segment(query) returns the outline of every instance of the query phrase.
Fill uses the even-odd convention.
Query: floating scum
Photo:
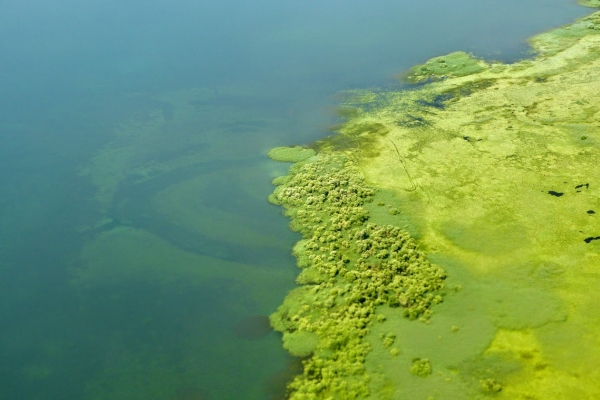
[[[530,39],[537,56],[514,64],[488,63],[461,52],[435,58],[410,70],[405,79],[424,84],[402,91],[352,91],[343,106],[349,117],[336,134],[313,145],[317,155],[299,148],[275,152],[279,161],[295,161],[288,175],[274,180],[277,187],[269,201],[284,206],[293,228],[304,235],[293,251],[301,269],[298,284],[271,319],[272,326],[283,334],[283,344],[293,355],[304,357],[303,370],[287,387],[291,399],[352,398],[397,399],[518,398],[541,399],[600,399],[600,221],[600,12],[566,26]]]

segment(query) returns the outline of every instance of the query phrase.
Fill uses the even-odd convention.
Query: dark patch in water
[[[286,367],[274,373],[266,379],[263,385],[263,390],[266,395],[266,398],[270,400],[284,400],[288,398],[287,385],[292,381],[294,377],[302,373],[303,369],[303,365],[302,364],[303,358],[292,358]]]
[[[596,214],[595,213],[595,211],[593,210],[589,210],[586,212],[590,215]]]
[[[186,387],[178,390],[175,397],[175,400],[207,400],[208,398],[204,391],[196,387]]]
[[[445,103],[450,100],[454,97],[454,95],[449,93],[445,93],[435,96],[431,101],[427,100],[419,100],[418,99],[417,104],[427,107],[432,107],[434,108],[443,110],[444,109],[446,105]]]
[[[564,193],[560,192],[552,191],[548,191],[548,195],[549,194],[556,197],[560,197],[564,195]]]
[[[584,242],[589,243],[596,240],[600,240],[600,236],[595,236],[597,237],[589,237],[585,239],[584,238]]]
[[[261,339],[262,338],[269,334],[272,330],[268,316],[258,315],[253,315],[255,316],[250,316],[243,319],[234,325],[235,336],[239,338],[253,340]]]
[[[431,126],[431,123],[424,118],[420,116],[415,116],[407,113],[404,120],[400,121],[395,121],[398,126],[410,127]]]

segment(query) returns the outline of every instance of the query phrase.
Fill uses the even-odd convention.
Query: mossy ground
[[[320,151],[353,161],[351,167],[373,191],[361,205],[373,227],[402,227],[421,251],[448,273],[444,302],[434,307],[436,313],[429,315],[429,304],[423,310],[425,324],[409,320],[394,305],[369,296],[375,307],[355,345],[360,346],[361,372],[369,377],[355,397],[385,398],[438,399],[474,398],[591,399],[600,397],[600,296],[596,288],[600,285],[600,224],[597,219],[600,202],[600,99],[600,12],[531,40],[538,57],[511,65],[495,63],[468,75],[447,75],[445,79],[406,91],[353,93],[353,99],[370,99],[339,130],[340,134],[317,144]],[[314,241],[331,234],[308,226],[291,211],[292,225]],[[304,299],[307,311],[327,298],[317,299],[306,285],[291,297]],[[432,374],[411,374],[411,364],[427,358]],[[309,217],[329,223],[330,211]],[[323,375],[305,375],[291,387],[307,377],[318,383]],[[359,286],[352,281],[344,293],[350,294]],[[312,283],[311,288],[329,284],[329,279]],[[286,179],[286,189],[303,186]],[[313,353],[326,358],[338,353],[318,352]],[[341,234],[353,247],[362,245]],[[318,322],[327,313],[308,318]],[[299,195],[299,203],[289,208],[300,207],[305,196]],[[330,303],[341,306],[336,296]],[[338,291],[336,280],[330,288]],[[353,255],[349,265],[357,265]],[[297,310],[286,305],[281,310]],[[347,107],[356,107],[350,100]]]

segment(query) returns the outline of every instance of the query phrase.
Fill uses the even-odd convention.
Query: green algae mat
[[[278,149],[274,158],[294,162],[287,176],[275,179],[271,203],[283,205],[294,229],[304,234],[293,250],[301,270],[297,287],[271,317],[271,325],[283,334],[283,346],[296,356],[303,358],[303,370],[287,387],[291,399],[600,399],[600,164],[600,12],[566,26],[530,39],[537,57],[510,65],[480,60],[461,52],[435,58],[410,70],[403,78],[417,84],[401,91],[350,91],[342,108],[348,119],[334,135],[310,146],[317,154],[296,148],[287,152]]]

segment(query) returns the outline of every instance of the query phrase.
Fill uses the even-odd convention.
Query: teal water
[[[484,57],[511,60],[526,55],[525,37],[568,22],[589,11],[565,0],[391,2],[387,1],[188,1],[42,1],[0,2],[0,278],[0,400],[139,399],[266,399],[278,397],[291,362],[275,333],[253,334],[252,326],[238,323],[251,316],[271,314],[293,286],[296,270],[289,250],[299,236],[289,231],[281,210],[266,203],[272,178],[284,172],[286,167],[269,161],[265,155],[270,147],[308,142],[328,134],[327,127],[335,122],[336,94],[345,89],[392,85],[396,74],[435,55],[463,49]]]

